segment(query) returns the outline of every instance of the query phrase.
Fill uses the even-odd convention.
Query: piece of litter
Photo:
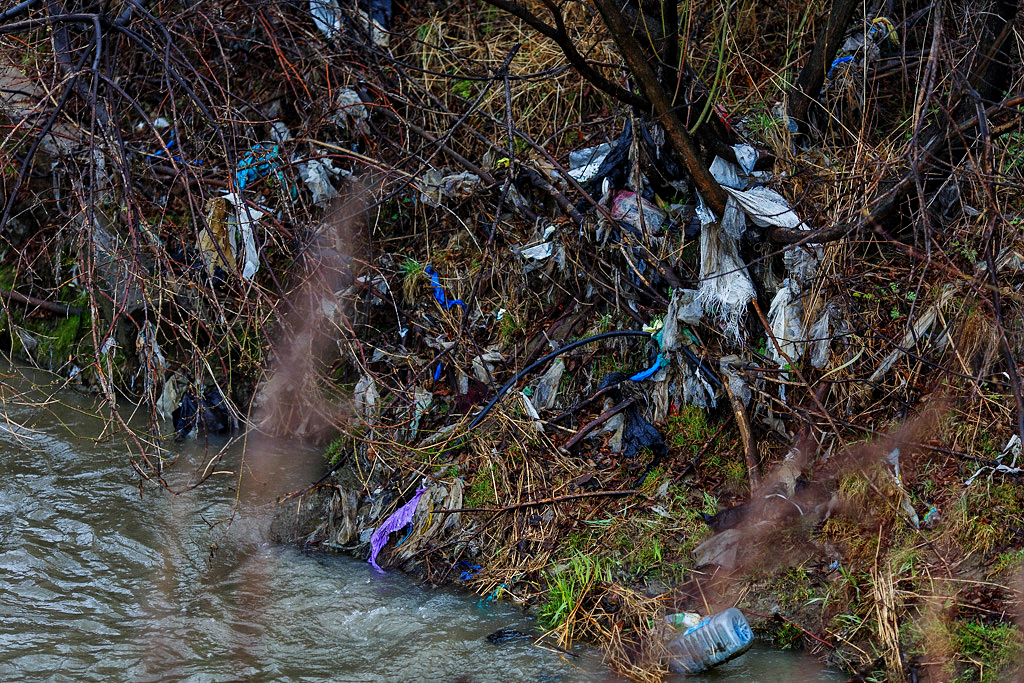
[[[371,553],[368,561],[380,574],[385,572],[377,563],[376,559],[379,553],[387,543],[390,534],[403,528],[412,522],[419,502],[426,488],[418,489],[410,501],[396,511],[382,524],[374,531],[370,539],[371,547]]]
[[[427,265],[423,271],[431,278],[433,294],[434,298],[447,310],[456,305],[461,306],[465,309],[466,305],[461,299],[448,299],[440,283],[437,271],[432,266]]]
[[[551,256],[553,252],[553,242],[545,242],[522,250],[521,249],[520,254],[524,258],[536,260],[543,260]]]

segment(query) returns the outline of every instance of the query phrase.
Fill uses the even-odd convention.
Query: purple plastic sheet
[[[427,489],[423,488],[417,490],[414,496],[402,507],[396,511],[375,530],[371,537],[371,553],[368,562],[379,572],[384,573],[383,569],[376,563],[376,558],[388,541],[390,534],[401,529],[412,522],[419,500]]]

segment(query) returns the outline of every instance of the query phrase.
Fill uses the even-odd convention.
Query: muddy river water
[[[25,378],[5,366],[0,376],[0,680],[144,680],[536,681],[619,680],[600,664],[600,654],[582,648],[574,659],[521,642],[493,646],[485,637],[499,628],[531,630],[536,623],[511,604],[487,602],[452,590],[421,587],[399,573],[377,574],[364,562],[349,557],[311,553],[270,543],[268,533],[272,507],[234,494],[243,445],[231,446],[207,484],[176,496],[152,486],[140,488],[121,438],[104,438],[98,400],[67,391],[31,392]],[[760,646],[705,678],[717,681],[844,681],[805,656]],[[316,463],[317,453],[291,443],[270,444],[278,455],[260,475],[284,491],[308,482],[306,469],[289,467],[294,458]],[[223,443],[192,442],[169,446],[167,455],[178,459],[168,471],[168,483],[181,488]],[[40,374],[29,379],[51,381]]]

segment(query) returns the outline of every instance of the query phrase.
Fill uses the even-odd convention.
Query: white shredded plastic
[[[745,265],[738,255],[737,239],[731,235],[737,231],[736,225],[723,225],[727,220],[741,225],[738,230],[742,234],[743,213],[736,209],[734,202],[730,197],[722,223],[705,225],[701,233],[701,259],[700,282],[697,298],[706,314],[717,318],[728,336],[738,341],[740,337],[739,323],[749,302],[755,295],[754,287]]]

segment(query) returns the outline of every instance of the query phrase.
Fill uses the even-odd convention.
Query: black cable
[[[585,338],[569,344],[551,353],[536,361],[518,373],[514,377],[501,387],[492,399],[476,416],[466,429],[467,433],[480,423],[506,391],[526,375],[543,364],[567,352],[584,345],[607,338],[631,336],[645,336],[649,338],[653,335],[645,331],[626,330],[608,332]]]

